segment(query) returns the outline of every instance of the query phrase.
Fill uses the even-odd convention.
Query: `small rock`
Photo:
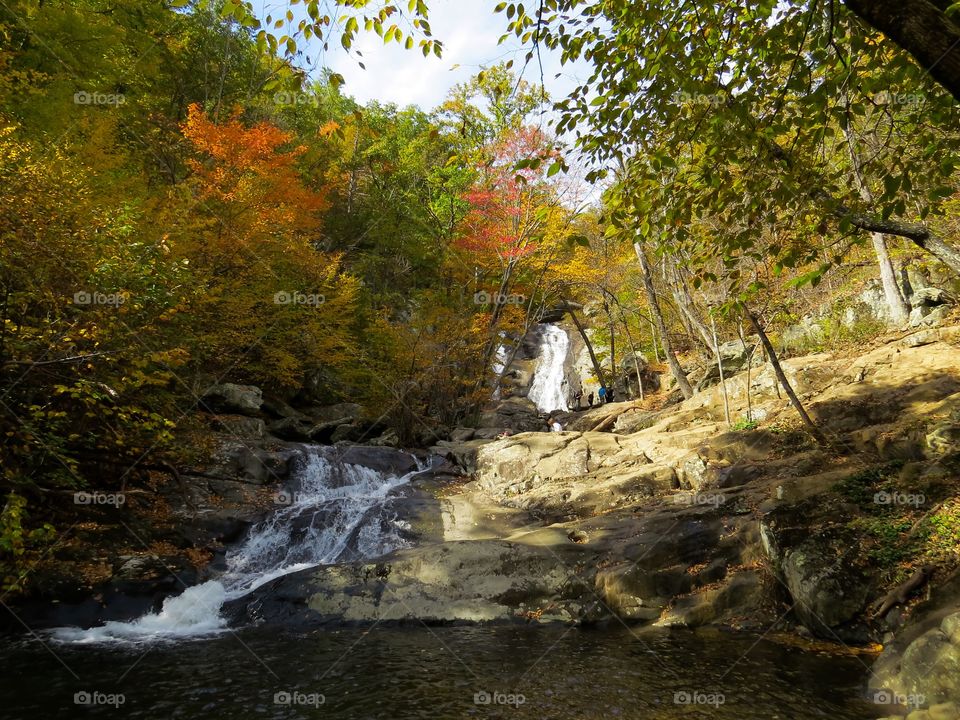
[[[949,296],[942,288],[926,287],[918,290],[910,297],[911,305],[915,307],[920,306],[934,307],[948,303],[950,301]]]
[[[937,342],[938,338],[938,333],[934,330],[930,329],[914,333],[903,339],[902,343],[904,346],[912,348],[919,347]]]
[[[580,544],[587,543],[589,539],[588,534],[582,530],[578,530],[574,529],[569,532],[567,536],[572,542]]]

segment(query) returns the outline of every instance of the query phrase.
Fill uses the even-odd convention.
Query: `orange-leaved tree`
[[[355,355],[353,325],[358,299],[359,282],[342,270],[339,256],[318,250],[323,211],[328,207],[323,191],[307,186],[296,163],[304,147],[290,147],[291,136],[270,123],[243,124],[238,110],[225,122],[215,123],[198,105],[192,105],[182,131],[198,154],[189,161],[193,173],[189,181],[195,205],[190,220],[171,230],[175,248],[193,265],[196,284],[189,302],[189,324],[197,342],[195,356],[203,359],[199,370],[234,376],[282,390],[294,391],[312,374],[349,368]]]

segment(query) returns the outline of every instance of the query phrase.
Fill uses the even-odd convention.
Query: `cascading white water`
[[[380,556],[405,544],[399,532],[405,525],[390,509],[388,500],[392,492],[424,469],[420,467],[404,475],[385,474],[367,467],[338,461],[332,449],[312,448],[305,457],[298,473],[299,489],[293,492],[283,491],[276,496],[280,508],[250,531],[244,543],[227,555],[227,569],[219,578],[188,588],[179,596],[167,598],[159,612],[147,614],[131,622],[112,621],[91,629],[59,628],[50,633],[55,640],[74,643],[91,643],[111,641],[135,641],[203,635],[223,631],[226,626],[220,612],[224,602],[244,596],[264,584],[284,575],[318,565],[369,559]]]
[[[507,360],[509,356],[508,348],[504,344],[500,344],[497,348],[492,366],[493,373],[496,380],[498,380],[505,369]],[[492,399],[497,400],[501,399],[501,389],[498,381],[493,391]]]
[[[565,411],[569,409],[565,384],[565,370],[564,365],[569,347],[569,339],[565,331],[553,324],[540,325],[541,340],[534,377],[527,396],[541,411],[548,412],[559,410]]]

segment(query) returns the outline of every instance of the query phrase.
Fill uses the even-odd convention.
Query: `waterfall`
[[[548,412],[559,410],[565,411],[569,409],[565,381],[565,362],[569,347],[569,339],[565,331],[553,324],[540,325],[541,340],[534,377],[527,396],[541,411]]]
[[[298,490],[282,491],[274,496],[280,508],[252,529],[243,544],[227,553],[225,572],[217,578],[187,589],[178,596],[166,598],[159,613],[150,613],[130,622],[112,621],[91,629],[59,628],[52,631],[54,640],[73,643],[170,639],[221,632],[227,627],[220,613],[223,603],[243,596],[264,584],[281,576],[317,565],[366,560],[381,556],[405,544],[400,532],[407,525],[390,510],[390,494],[424,469],[418,464],[418,469],[403,475],[382,473],[367,467],[342,462],[336,458],[332,448],[308,448],[295,472]]]
[[[501,398],[501,390],[499,380],[506,367],[506,362],[509,357],[509,351],[506,345],[500,343],[497,347],[492,367],[493,374],[496,385],[494,388],[492,398],[497,401]],[[501,337],[504,335],[501,332]]]

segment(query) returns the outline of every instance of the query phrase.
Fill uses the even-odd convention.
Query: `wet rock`
[[[418,468],[417,458],[411,453],[399,451],[389,447],[378,447],[366,445],[356,445],[354,446],[341,446],[338,450],[338,457],[342,462],[371,468],[380,472],[398,475],[404,475]]]
[[[568,532],[567,536],[572,542],[577,543],[586,543],[589,539],[589,535],[584,531],[575,529]]]

